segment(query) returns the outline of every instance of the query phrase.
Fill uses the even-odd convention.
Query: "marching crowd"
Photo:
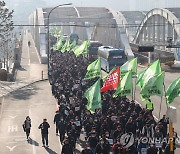
[[[49,81],[52,87],[52,93],[57,100],[59,108],[54,117],[54,122],[56,125],[56,133],[59,134],[62,145],[62,154],[73,154],[76,148],[76,143],[81,141],[80,135],[84,134],[85,140],[85,144],[81,153],[84,154],[109,154],[111,151],[115,154],[128,154],[145,153],[150,154],[164,153],[169,154],[169,144],[165,142],[168,137],[168,128],[169,120],[164,116],[159,121],[155,121],[151,111],[142,107],[134,102],[125,97],[121,98],[122,97],[112,98],[113,91],[102,93],[102,108],[96,110],[95,114],[91,114],[86,108],[88,102],[84,96],[84,92],[93,84],[95,80],[83,81],[89,61],[81,56],[77,57],[72,53],[67,52],[63,53],[56,51],[52,51],[50,56],[49,77]],[[149,142],[145,139],[156,138],[159,142]],[[176,139],[177,135],[174,131],[174,140]]]

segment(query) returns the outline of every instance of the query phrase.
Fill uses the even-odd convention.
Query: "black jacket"
[[[101,144],[100,142],[96,147],[96,154],[109,154],[110,152],[110,145],[108,141],[106,139],[102,145]]]
[[[56,113],[54,117],[54,123],[56,123],[57,124],[60,120],[60,114],[58,113]]]
[[[44,122],[40,124],[38,128],[41,129],[41,134],[48,134],[48,128],[50,128],[50,126],[48,122]]]
[[[64,144],[62,148],[62,150],[61,154],[73,154],[73,146],[72,148],[71,144]]]
[[[91,135],[88,139],[88,141],[90,145],[91,148],[95,148],[97,146],[98,142],[98,141],[97,137],[93,137]]]
[[[82,150],[81,154],[93,154],[93,153],[91,149],[86,149]]]
[[[66,126],[65,122],[60,120],[57,124],[58,128],[60,133],[65,133],[66,130]]]

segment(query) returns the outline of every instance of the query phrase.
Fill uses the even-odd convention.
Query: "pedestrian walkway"
[[[40,61],[39,55],[35,46],[34,42],[30,33],[26,31],[26,33],[24,33],[22,44],[22,48],[21,63],[20,62],[21,67],[16,71],[16,80],[17,81],[13,82],[0,81],[0,97],[4,95],[8,94],[8,93],[25,86],[37,81],[44,79],[47,79],[48,75],[47,65],[45,64],[41,64]],[[31,42],[31,46],[29,48],[28,44],[28,40],[29,41]]]
[[[40,60],[39,55],[35,46],[34,42],[30,33],[26,32],[23,38],[22,49],[21,63],[21,67],[17,72],[16,81],[27,81],[27,80],[31,82],[32,81],[40,80],[42,77],[42,70],[46,76],[47,79],[47,65],[43,64],[40,63]],[[28,41],[32,42],[31,43],[30,48],[28,45]]]

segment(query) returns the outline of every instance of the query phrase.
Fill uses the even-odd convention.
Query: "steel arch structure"
[[[167,34],[167,36],[172,35],[174,41],[176,41],[176,40],[180,34],[180,22],[178,18],[170,11],[167,9],[163,9],[157,8],[148,12],[144,18],[139,26],[139,27],[134,38],[133,43],[138,44],[139,44],[141,35],[147,31],[148,27],[148,26],[155,30],[155,28],[153,28],[157,26],[160,27],[162,26],[165,33],[167,33],[169,32],[166,32],[165,26],[170,26],[173,28],[173,34]],[[154,33],[155,35],[155,31],[151,31]],[[162,39],[167,39],[164,37],[164,38]],[[166,29],[171,28],[169,27]],[[163,22],[160,22],[161,21]]]

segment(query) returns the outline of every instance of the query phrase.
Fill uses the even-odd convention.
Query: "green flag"
[[[70,52],[74,50],[72,49],[76,49],[74,48],[78,45],[77,44],[76,40],[72,40],[74,41],[70,44],[68,52],[69,51]]]
[[[62,47],[61,50],[62,54],[63,53],[69,49],[70,43],[69,45],[69,40],[68,38]]]
[[[123,64],[120,68],[120,70],[121,72],[120,71],[121,79],[128,71],[132,71],[132,76],[136,76],[137,72],[137,58],[133,58],[135,59],[132,59]]]
[[[136,85],[142,88],[144,85],[149,79],[157,74],[161,73],[161,69],[160,62],[161,61],[157,60],[153,63],[142,72],[141,72],[140,76],[139,74],[137,80]]]
[[[88,110],[92,113],[96,112],[95,111],[95,109],[101,108],[101,100],[100,85],[100,80],[97,80],[84,94],[85,97],[87,98],[88,102],[87,106],[86,106]]]
[[[160,72],[162,73],[157,74],[149,79],[144,85],[141,90],[140,93],[143,99],[143,100],[150,97],[151,96],[155,95],[159,96],[163,96],[163,90],[164,76],[164,72]]]
[[[66,51],[68,51],[69,52],[71,48],[70,45],[70,40],[68,38],[66,45]]]
[[[123,96],[132,96],[132,72],[130,71],[126,73],[121,80],[118,87],[116,91],[113,95],[113,97],[117,97],[118,95]]]
[[[88,40],[86,41],[85,41],[77,48],[76,48],[74,52],[76,56],[77,57],[82,54],[86,53],[90,44],[90,41]]]
[[[53,27],[50,32],[54,37],[57,37],[61,35],[61,30],[57,27]]]
[[[53,46],[53,50],[58,51],[56,50],[60,50],[63,45],[63,37],[61,36],[58,42]]]
[[[180,96],[180,75],[176,80],[171,83],[166,92],[166,94],[167,104],[171,104],[175,98],[176,97]]]
[[[99,66],[101,66],[100,62],[100,58],[99,58],[90,64],[89,65],[87,68],[87,72],[85,76],[85,80],[93,79],[94,78],[102,76],[101,75],[101,67]]]
[[[147,68],[143,70],[137,74],[137,80],[136,84],[139,84],[140,80],[143,76],[145,72],[147,69]]]

